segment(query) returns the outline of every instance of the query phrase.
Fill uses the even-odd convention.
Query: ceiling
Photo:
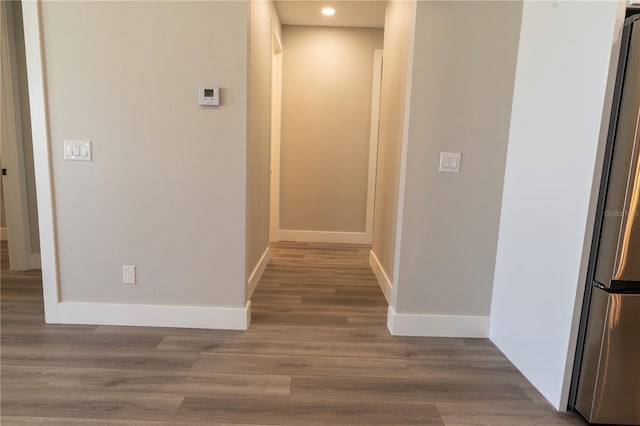
[[[360,0],[329,0],[323,1],[311,0],[303,1],[281,0],[275,2],[282,25],[325,26],[354,27],[365,27],[380,28],[384,27],[386,1],[380,0],[376,1]],[[333,7],[336,11],[335,15],[328,17],[321,14],[322,7]]]

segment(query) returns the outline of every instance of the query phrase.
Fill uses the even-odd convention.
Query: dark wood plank
[[[77,392],[82,391],[88,392],[113,391],[140,393],[153,389],[154,393],[201,395],[207,396],[216,395],[235,395],[288,396],[290,391],[291,376],[284,374],[277,375],[271,374],[245,374],[236,372],[232,374],[225,372],[132,370],[96,368],[22,367],[8,366],[3,369],[3,383],[6,379],[15,388],[21,382],[23,386],[46,385],[46,389]]]
[[[38,426],[43,424],[47,420],[46,417],[32,417],[16,416],[12,417],[6,416],[0,416],[0,424],[4,426]]]
[[[373,328],[350,328],[346,329],[331,327],[316,327],[294,326],[283,326],[281,330],[281,337],[284,339],[299,340],[322,341],[327,341],[334,342],[339,341],[354,342],[393,342],[397,337],[392,336],[385,327]]]
[[[355,342],[318,342],[277,339],[273,340],[251,340],[231,339],[226,341],[184,337],[166,337],[158,347],[159,350],[208,352],[225,353],[236,353],[240,354],[249,353],[267,355],[301,355],[316,356],[355,357],[357,354]]]
[[[585,425],[584,421],[572,414],[555,412],[548,403],[544,410],[523,400],[518,401],[510,400],[503,401],[469,402],[440,402],[435,404],[447,426],[458,425],[475,425],[479,424],[493,426],[538,426]]]
[[[282,312],[273,312],[266,310],[252,309],[252,321],[261,324],[266,324],[273,325],[277,324],[284,325],[312,325],[326,327],[332,326],[335,327],[348,327],[349,324],[347,316],[328,312],[324,313],[319,313],[307,312],[306,309],[302,311]]]
[[[411,377],[430,379],[435,381],[442,380],[466,382],[473,382],[484,383],[488,382],[499,383],[507,383],[520,385],[526,382],[521,375],[515,374],[513,366],[508,362],[494,362],[451,360],[436,360],[412,359],[406,361]]]
[[[409,377],[411,373],[403,359],[366,359],[351,357],[331,357],[309,356],[277,355],[233,354],[211,353],[203,353],[198,358],[191,369],[198,371],[219,371],[261,373],[268,372],[275,374],[298,374],[328,376],[357,377]]]
[[[26,414],[36,417],[74,417],[134,420],[160,420],[172,417],[176,412],[183,400],[183,396],[179,395],[161,394],[147,391],[142,393],[63,391],[52,389],[41,390],[2,392],[2,415],[7,416],[22,416]]]
[[[92,367],[99,366],[103,368],[126,368],[177,371],[190,369],[197,356],[196,353],[177,351],[166,351],[132,350],[126,347],[113,347],[107,350],[94,351],[88,350],[81,345],[64,348],[37,348],[27,345],[16,347],[2,347],[2,365],[42,366],[71,367]]]
[[[182,337],[193,337],[211,339],[218,339],[239,338],[248,339],[252,338],[265,339],[271,339],[280,337],[282,327],[278,326],[260,326],[254,325],[248,330],[229,330],[207,329],[165,328],[167,327],[142,327],[120,326],[108,326],[103,325],[95,327],[94,333],[102,333],[120,336],[124,335],[129,336],[140,336],[144,337],[151,336],[155,336],[163,338],[171,336]]]
[[[355,404],[345,401],[334,400],[330,401],[315,399],[311,400],[284,398],[208,398],[186,397],[175,419],[181,420],[188,419],[196,421],[239,423],[258,423],[288,425],[407,425],[444,425],[434,404],[409,404],[400,402],[394,403],[365,401]]]
[[[505,401],[526,399],[526,395],[519,386],[512,384],[485,382],[463,382],[455,380],[438,380],[415,378],[378,378],[364,377],[350,378],[340,377],[294,376],[291,385],[291,398],[315,398],[362,401],[371,400],[407,402],[454,402],[463,400],[468,402],[487,401]]]
[[[497,349],[477,347],[477,348],[457,346],[455,343],[449,346],[445,345],[434,345],[403,342],[381,343],[357,342],[358,355],[362,357],[383,357],[413,359],[425,359],[451,361],[471,361],[494,362],[500,362],[506,359]]]
[[[112,419],[108,420],[92,418],[49,418],[44,421],[43,426],[174,426],[178,425],[199,426],[211,426],[211,423],[195,423],[189,420],[182,422],[174,417],[171,421],[147,421],[125,420],[116,420]],[[262,426],[259,424],[254,424],[250,425],[234,423],[233,424],[221,423],[216,423],[215,426]]]

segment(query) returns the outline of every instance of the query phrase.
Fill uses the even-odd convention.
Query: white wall
[[[606,93],[612,47],[620,36],[615,30],[620,21],[621,2],[547,2],[527,1],[524,5],[516,75],[493,292],[490,337],[499,348],[557,409],[565,408],[585,273],[591,229],[588,225],[589,213],[593,207],[592,186],[594,171],[598,170],[597,153],[602,144],[601,124]]]
[[[225,315],[230,307],[239,319],[245,310],[245,219],[248,7],[246,2],[47,2],[41,3],[43,52],[51,144],[51,157],[59,272],[59,322],[146,323],[189,326],[237,327],[243,324],[226,324],[215,315]],[[93,162],[63,162],[63,139],[90,139],[93,143]],[[197,104],[197,86],[209,84],[222,87],[222,107],[205,109]],[[121,284],[121,267],[124,263],[138,266],[138,283],[131,287]],[[37,152],[42,152],[43,140],[33,141]]]
[[[396,298],[391,315],[393,334],[487,336],[503,177],[508,135],[522,3],[514,1],[448,2],[418,2],[413,58],[410,111],[402,203],[402,228]],[[439,173],[439,155],[443,152],[461,152],[463,156],[461,174]]]

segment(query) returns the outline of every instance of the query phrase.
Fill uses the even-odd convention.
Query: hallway
[[[253,321],[248,331],[243,331],[43,324],[41,286],[39,272],[14,273],[6,271],[6,244],[2,244],[2,425],[124,425],[227,424],[334,425],[338,424],[387,425],[582,425],[572,414],[556,413],[488,340],[393,337],[386,331],[386,303],[368,267],[366,247],[279,243],[272,248],[272,260],[253,296]]]
[[[260,281],[252,297],[252,325],[268,325],[328,327],[345,328],[383,328],[386,323],[387,303],[367,262],[369,250],[369,246],[357,245],[282,242],[272,244],[270,250],[271,260]]]

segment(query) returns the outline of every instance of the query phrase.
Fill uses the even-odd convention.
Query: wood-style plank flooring
[[[582,421],[570,414],[556,412],[487,339],[392,337],[386,329],[386,302],[367,263],[368,249],[364,246],[282,243],[272,246],[272,259],[252,298],[252,324],[247,332],[236,331],[103,326],[45,325],[43,319],[41,279],[38,271],[14,273],[7,270],[6,244],[2,243],[1,332],[1,425],[206,425],[243,424],[284,425],[583,425]]]

